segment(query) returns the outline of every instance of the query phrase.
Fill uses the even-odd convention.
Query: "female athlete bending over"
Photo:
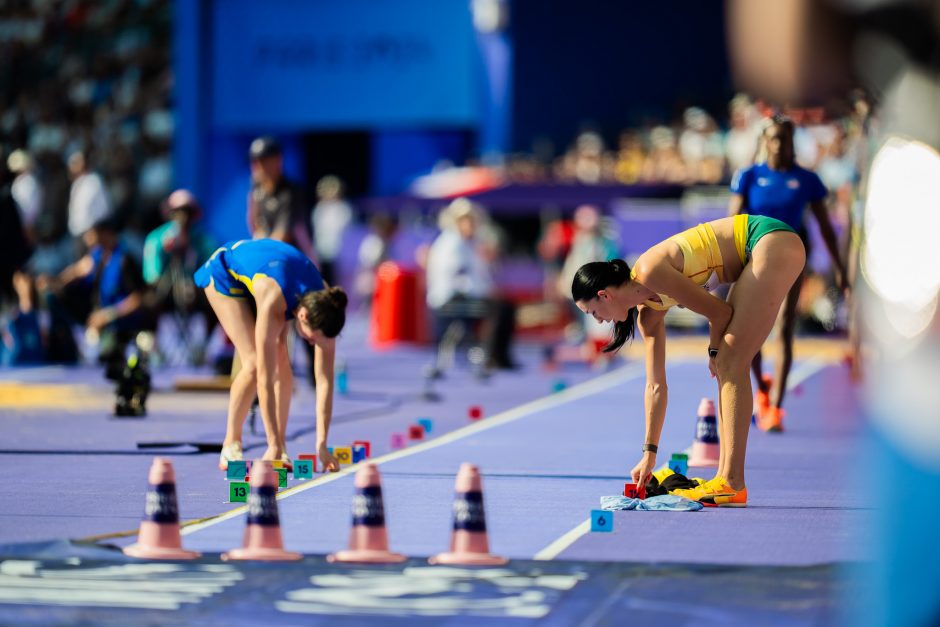
[[[753,403],[749,369],[752,359],[770,333],[781,304],[805,264],[805,250],[801,240],[791,227],[771,217],[742,215],[701,224],[653,246],[639,257],[632,272],[623,260],[588,263],[581,267],[573,280],[572,294],[577,307],[600,321],[615,321],[615,334],[605,351],[618,350],[633,334],[637,321],[644,338],[647,380],[645,395],[646,434],[642,460],[632,469],[632,480],[644,486],[656,463],[656,455],[667,406],[667,390],[665,370],[665,311],[678,304],[707,317],[710,329],[709,368],[719,385],[719,416],[720,456],[717,476],[700,486],[677,494],[719,506],[746,507],[747,495],[744,473],[747,438]],[[727,303],[703,289],[713,273],[719,281],[735,285]]]
[[[325,469],[338,470],[338,461],[327,449],[327,437],[332,415],[335,339],[344,326],[347,297],[342,288],[325,286],[318,270],[308,258],[291,245],[276,240],[262,239],[233,242],[217,250],[195,274],[196,285],[203,288],[222,327],[235,346],[242,365],[231,386],[226,433],[219,465],[224,471],[229,462],[242,459],[242,428],[256,391],[266,434],[268,447],[262,459],[289,461],[285,440],[293,383],[293,377],[287,349],[289,319],[296,318],[297,333],[315,348],[316,406],[317,416],[317,453]],[[254,300],[257,317],[248,303],[249,297]]]

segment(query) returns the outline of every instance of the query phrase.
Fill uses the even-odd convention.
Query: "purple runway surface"
[[[478,382],[465,366],[457,366],[435,387],[445,399],[438,403],[421,400],[427,351],[405,348],[377,354],[347,349],[350,394],[337,397],[330,440],[333,447],[368,439],[381,473],[391,549],[418,559],[448,549],[455,473],[462,462],[476,463],[482,471],[491,550],[514,560],[501,577],[539,587],[541,560],[551,560],[572,582],[585,581],[576,594],[545,593],[546,624],[564,624],[587,614],[606,621],[627,611],[651,624],[670,624],[669,616],[716,624],[770,618],[787,602],[812,604],[813,611],[787,609],[784,621],[829,620],[841,591],[836,569],[868,557],[863,529],[870,507],[851,480],[861,463],[853,457],[859,425],[855,396],[844,368],[807,358],[794,365],[785,434],[767,434],[752,428],[748,444],[748,508],[692,512],[615,512],[613,533],[590,533],[586,522],[602,496],[619,494],[630,469],[639,459],[643,433],[643,363],[625,361],[606,373],[575,365],[553,372],[542,371],[538,346],[519,347],[523,369]],[[0,456],[8,481],[0,487],[0,545],[29,557],[31,548],[15,549],[15,542],[101,537],[102,546],[132,543],[143,508],[148,466],[155,455],[169,456],[176,470],[181,519],[200,522],[184,527],[184,546],[207,553],[202,564],[218,564],[218,553],[241,545],[245,521],[244,508],[227,502],[228,485],[216,467],[217,455],[186,446],[140,451],[139,442],[216,443],[222,438],[227,394],[171,392],[177,369],[159,371],[147,418],[118,420],[110,416],[111,388],[94,369],[9,370],[0,374],[0,383],[19,381],[77,395],[74,405],[6,408],[0,426]],[[355,467],[310,481],[292,480],[278,502],[286,547],[313,557],[346,548]],[[660,445],[660,464],[692,445],[699,399],[717,394],[701,360],[673,359],[669,366],[669,410]],[[348,571],[309,556],[301,570],[248,569],[270,579],[272,598],[292,599],[298,575],[306,569],[320,594],[334,572],[371,582],[381,571]],[[291,421],[290,453],[313,452],[313,393],[299,374]],[[389,438],[424,416],[435,422],[428,440],[391,452]],[[730,614],[709,610],[706,592],[734,582],[744,592]],[[417,560],[389,575],[389,586],[422,586],[423,577],[442,576]],[[300,605],[298,611],[363,618],[365,610],[340,596],[323,605]],[[470,597],[508,588],[464,571],[455,571],[454,590],[474,590]],[[384,617],[489,616],[465,609],[436,615],[416,600],[407,611],[379,613]],[[107,625],[143,618],[142,614],[115,615],[112,622],[101,615],[60,611],[61,623],[85,620]],[[259,609],[251,620],[279,620],[287,610],[276,603]],[[208,616],[231,623],[231,603],[220,597]],[[684,581],[683,604],[657,600],[678,581]],[[13,608],[0,596],[0,621],[29,622]],[[483,405],[487,417],[475,424],[466,417],[469,404]],[[263,437],[245,435],[255,454],[263,452]],[[35,554],[49,557],[77,550],[59,547]],[[691,469],[689,475],[711,477],[713,469]],[[49,562],[56,578],[68,562]],[[553,384],[563,379],[569,388],[552,394]],[[777,581],[798,582],[783,592]],[[17,574],[15,585],[34,586]],[[112,554],[92,556],[108,562]]]

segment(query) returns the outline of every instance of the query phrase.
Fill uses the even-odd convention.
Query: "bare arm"
[[[644,399],[644,406],[646,417],[646,435],[644,443],[658,445],[664,422],[668,398],[665,363],[665,347],[666,341],[664,320],[665,312],[643,307],[640,311],[638,322],[644,341],[646,364],[646,385]]]
[[[334,385],[335,338],[330,338],[315,347],[314,371],[316,382],[316,418],[317,448],[327,445],[329,429],[331,423]]]
[[[74,281],[88,276],[94,269],[94,261],[91,255],[86,255],[74,263],[68,266],[55,278],[55,287],[63,287]]]
[[[835,233],[830,220],[824,201],[819,200],[810,203],[810,208],[819,225],[820,231],[826,247],[838,272],[837,282],[841,290],[848,286],[846,269],[838,250]]]
[[[740,194],[732,194],[729,203],[729,208],[728,215],[732,217],[743,213],[747,213],[747,208],[744,196]]]
[[[275,391],[275,381],[278,358],[278,338],[285,324],[285,312],[286,304],[278,286],[274,281],[264,276],[253,281],[253,290],[258,310],[255,328],[255,340],[257,356],[257,387],[259,404],[268,440],[269,449],[278,449],[281,440],[277,420],[277,405]],[[284,452],[276,450],[277,457]]]
[[[665,357],[665,345],[666,341],[664,320],[665,312],[642,306],[639,309],[638,323],[644,342],[646,366],[646,384],[644,396],[645,430],[644,444],[658,445],[664,423],[668,399],[668,388],[666,380]],[[630,474],[636,483],[644,486],[656,462],[657,453],[649,451],[645,451],[641,460]]]

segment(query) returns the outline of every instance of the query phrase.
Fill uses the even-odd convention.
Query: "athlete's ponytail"
[[[587,302],[597,298],[597,293],[612,286],[620,286],[630,281],[630,269],[627,263],[619,258],[609,261],[590,262],[584,265],[577,271],[572,283],[572,296],[575,302]],[[614,334],[610,341],[603,349],[604,353],[617,351],[629,340],[634,338],[638,309],[632,306],[628,312],[626,320],[614,323]]]

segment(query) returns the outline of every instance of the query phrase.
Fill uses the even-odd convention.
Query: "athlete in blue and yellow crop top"
[[[318,270],[306,256],[289,244],[274,239],[236,241],[218,249],[194,275],[196,285],[204,289],[224,331],[234,344],[243,367],[232,380],[226,434],[219,463],[220,469],[226,469],[229,461],[242,460],[242,427],[256,393],[269,445],[262,459],[290,462],[285,437],[293,385],[293,377],[288,351],[288,320],[295,319],[297,334],[314,347],[314,375],[316,380],[317,452],[325,469],[339,470],[338,461],[327,448],[327,437],[332,415],[335,339],[344,325],[347,296],[340,287],[326,287]],[[254,312],[247,301],[248,297],[255,301]]]
[[[604,351],[618,350],[639,325],[644,340],[647,378],[644,402],[646,431],[642,457],[631,472],[633,481],[644,486],[655,465],[667,406],[665,313],[671,306],[683,306],[706,317],[710,332],[708,349],[709,369],[718,382],[720,451],[718,470],[714,478],[679,495],[716,506],[746,507],[747,493],[744,477],[747,433],[751,422],[752,404],[749,364],[773,327],[780,305],[805,264],[805,250],[800,238],[789,225],[769,217],[740,215],[704,223],[671,237],[647,250],[638,258],[632,271],[624,260],[590,262],[579,269],[572,283],[572,295],[578,309],[602,322],[614,321],[614,336]],[[712,275],[733,286],[727,302],[703,289]]]
[[[223,295],[235,298],[245,298],[252,292],[254,280],[260,276],[268,277],[277,283],[285,299],[287,320],[293,318],[299,297],[307,292],[323,290],[324,283],[316,266],[302,253],[292,245],[273,239],[233,241],[216,250],[210,258],[195,274],[196,285],[204,289],[208,286],[211,278],[217,291]]]

